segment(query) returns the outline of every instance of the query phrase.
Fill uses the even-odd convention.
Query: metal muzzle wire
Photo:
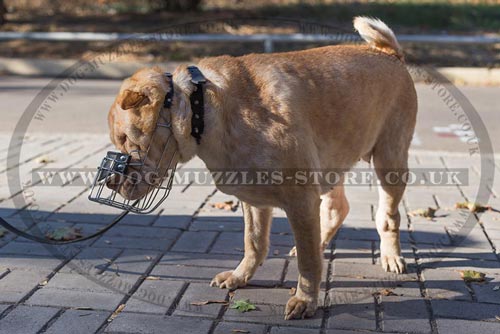
[[[91,201],[139,214],[145,214],[150,213],[160,206],[168,196],[172,188],[176,167],[176,150],[169,154],[168,149],[173,137],[171,131],[165,143],[158,161],[153,161],[149,156],[152,147],[158,138],[158,128],[171,128],[171,124],[157,123],[157,127],[153,134],[149,145],[146,151],[135,150],[128,153],[108,152],[97,169],[97,173],[88,197]],[[119,193],[128,193],[128,199]]]

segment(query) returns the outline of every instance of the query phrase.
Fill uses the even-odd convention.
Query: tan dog
[[[406,186],[403,181],[391,186],[385,180],[390,171],[406,171],[408,150],[415,126],[417,101],[413,82],[405,67],[400,47],[392,31],[380,20],[356,17],[354,25],[369,45],[332,46],[294,52],[270,54],[253,54],[241,57],[224,56],[204,59],[197,65],[208,80],[205,89],[205,130],[199,146],[191,135],[192,112],[189,98],[194,88],[185,66],[178,67],[174,74],[174,97],[171,109],[163,109],[162,105],[169,86],[160,69],[142,69],[125,81],[109,115],[112,142],[123,152],[148,148],[157,121],[172,123],[172,129],[162,128],[160,139],[152,143],[153,157],[161,154],[171,130],[175,139],[166,149],[172,154],[177,151],[179,161],[185,162],[198,155],[210,169],[271,168],[296,168],[316,170],[349,169],[360,159],[372,159],[381,183],[376,223],[381,240],[381,262],[385,270],[400,273],[406,269],[400,250],[399,233],[400,216],[397,208]],[[217,184],[221,191],[238,197],[243,203],[245,226],[245,257],[234,271],[220,272],[210,285],[231,289],[245,286],[267,255],[273,207],[284,208],[294,233],[300,274],[296,293],[286,304],[285,319],[311,317],[316,311],[321,277],[322,251],[337,231],[349,210],[342,184],[333,188],[324,186],[231,186]],[[135,198],[145,195],[139,189],[131,194],[127,184],[118,189],[124,197]]]

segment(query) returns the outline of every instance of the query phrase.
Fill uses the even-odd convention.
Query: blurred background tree
[[[3,0],[0,0],[0,25],[3,25],[5,22],[5,15],[7,11]]]

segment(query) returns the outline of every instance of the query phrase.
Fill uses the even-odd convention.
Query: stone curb
[[[40,59],[18,58],[6,58],[0,57],[0,74],[36,77],[54,77],[60,74],[65,70],[75,64],[79,60],[73,59],[56,60]],[[494,68],[454,67],[443,67],[436,69],[455,84],[472,85],[500,85],[500,68]],[[92,79],[122,79],[129,76],[141,67],[158,65],[167,71],[172,71],[182,62],[155,63],[138,62],[113,62],[100,67],[95,71],[85,77]],[[415,82],[422,82],[425,78],[418,77],[414,77]]]

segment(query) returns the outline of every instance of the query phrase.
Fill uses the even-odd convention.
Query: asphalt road
[[[419,113],[415,138],[413,144],[413,149],[466,152],[470,149],[474,149],[478,145],[467,143],[468,138],[476,136],[482,141],[490,140],[496,152],[500,152],[500,89],[496,87],[483,87],[457,86],[458,91],[464,95],[475,111],[468,107],[466,102],[461,101],[459,110],[463,109],[467,117],[457,117],[446,104],[448,92],[423,84],[416,84],[419,101]],[[120,81],[108,80],[80,80],[73,84],[62,96],[58,93],[57,101],[51,103],[50,111],[44,112],[45,117],[43,121],[37,120],[29,121],[28,133],[40,132],[75,133],[81,132],[92,133],[107,133],[106,117],[108,109],[120,87]],[[50,81],[50,79],[34,78],[0,77],[0,90],[1,112],[0,132],[5,133],[12,132],[30,104]],[[479,131],[479,126],[471,127],[466,122],[476,124],[481,122],[485,124],[487,132]],[[32,117],[25,116],[28,121]]]

